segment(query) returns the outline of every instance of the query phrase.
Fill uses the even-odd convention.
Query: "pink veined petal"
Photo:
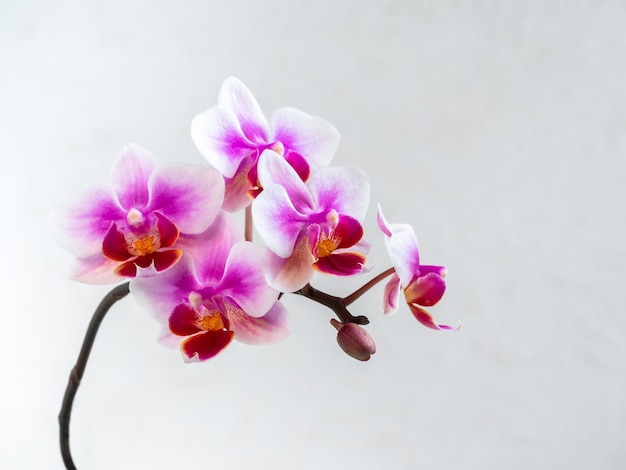
[[[263,345],[275,343],[282,340],[290,334],[288,312],[280,302],[275,302],[267,313],[261,317],[252,317],[247,315],[240,309],[235,309],[229,310],[228,316],[231,322],[231,327],[235,334],[235,338],[242,343],[253,345]]]
[[[385,286],[384,293],[384,297],[383,308],[384,314],[388,314],[392,313],[396,311],[398,307],[400,295],[400,290],[401,286],[399,277],[394,273],[390,279]]]
[[[423,276],[418,277],[411,282],[405,289],[405,296],[408,303],[414,303],[423,306],[434,306],[442,297],[446,288],[445,280],[437,274],[431,272]]]
[[[297,238],[306,227],[308,221],[308,217],[298,212],[294,207],[284,187],[273,183],[270,187],[265,187],[263,192],[255,199],[252,205],[252,212],[255,226],[260,236],[270,251],[283,258],[289,257],[293,251]]]
[[[300,213],[304,214],[311,213],[315,208],[313,199],[308,189],[294,168],[281,156],[271,150],[265,150],[260,157],[257,165],[258,179],[264,189],[274,184],[284,187],[294,208]]]
[[[128,211],[133,208],[141,209],[147,205],[149,199],[148,186],[148,180],[151,174],[154,170],[157,164],[156,160],[150,152],[139,145],[133,144],[129,144],[123,150],[120,156],[114,163],[111,172],[110,178],[112,187],[118,198],[120,205]]]
[[[336,248],[339,249],[352,247],[361,240],[363,233],[363,227],[357,220],[349,216],[343,214],[339,214],[338,218],[338,222],[333,232],[333,238],[337,238],[339,242]]]
[[[269,137],[269,125],[258,103],[253,95],[247,87],[238,79],[234,77],[229,77],[223,83],[219,92],[218,99],[218,104],[233,111],[237,118],[240,124],[244,134],[251,142],[257,143],[268,143]]]
[[[265,273],[266,280],[270,286],[281,292],[293,292],[303,287],[312,279],[314,272],[312,265],[315,260],[308,245],[306,236],[301,236],[297,243],[293,252],[289,258],[282,258],[269,251],[267,252],[264,263]]]
[[[243,159],[248,156],[257,154],[257,145],[246,137],[234,112],[222,106],[216,106],[194,117],[191,124],[191,136],[199,151],[211,166],[225,177],[232,178]]]
[[[157,211],[164,215],[177,226],[181,232],[195,234],[202,232],[210,226],[222,205],[224,194],[224,180],[220,175],[208,166],[175,164],[160,167],[155,171],[149,181],[150,195],[150,200],[146,211]]]
[[[252,203],[253,199],[249,192],[253,189],[248,174],[255,163],[254,158],[248,157],[243,159],[238,169],[232,178],[225,178],[225,188],[224,201],[222,207],[225,210],[232,213],[243,209]]]
[[[358,274],[362,272],[366,259],[362,254],[347,252],[341,253],[332,253],[325,257],[319,258],[313,265],[314,268],[323,273],[341,276],[348,276]]]
[[[328,165],[332,160],[339,145],[340,135],[336,128],[322,118],[310,115],[292,107],[287,107],[276,110],[271,119],[274,132],[274,140],[281,142],[286,149],[295,151],[306,158],[313,169]]]
[[[75,256],[82,258],[89,256],[101,251],[102,243],[104,237],[113,222],[126,221],[126,212],[117,202],[112,190],[104,186],[100,186],[82,194],[78,197],[69,202],[64,203],[51,213],[49,221],[55,238],[57,242]]]
[[[458,330],[461,326],[460,322],[456,327],[440,324],[435,323],[431,315],[426,311],[420,307],[415,304],[408,303],[409,307],[412,313],[417,320],[423,325],[429,328],[437,330],[444,330],[448,331],[453,330]]]
[[[235,244],[244,240],[243,232],[232,215],[221,210],[212,225],[203,233],[193,236],[181,236],[176,246],[185,252],[193,262],[198,281],[204,286],[216,286],[223,276],[226,263],[231,249]]]
[[[72,267],[70,274],[70,278],[78,282],[98,285],[118,283],[123,279],[114,272],[119,263],[103,256],[101,251],[91,256],[84,258],[77,259]]]
[[[325,211],[333,209],[339,213],[349,215],[360,221],[364,219],[369,203],[369,196],[370,192],[369,179],[363,171],[354,167],[328,167],[313,171],[307,183],[309,189],[316,199],[318,210]]]
[[[265,280],[262,268],[266,250],[249,242],[240,242],[232,247],[225,268],[223,277],[215,289],[223,296],[229,297],[233,300],[249,315],[253,317],[261,317],[266,313],[276,300],[278,292],[269,286]]]
[[[180,304],[175,307],[169,318],[169,330],[174,334],[178,336],[189,336],[202,331],[196,324],[197,316],[193,308],[185,304]]]
[[[189,294],[200,290],[202,286],[197,279],[193,262],[189,256],[183,256],[183,258],[171,268],[153,277],[136,277],[130,281],[130,290],[135,300],[161,324],[167,324],[170,315],[177,305],[189,298]]]
[[[216,331],[206,331],[187,338],[181,344],[181,350],[185,362],[197,362],[207,360],[215,356],[228,346],[234,338],[235,334],[234,331],[222,330]]]

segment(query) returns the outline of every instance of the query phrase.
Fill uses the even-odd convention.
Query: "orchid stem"
[[[63,461],[67,470],[76,470],[71,454],[69,443],[69,425],[72,407],[75,395],[79,386],[92,348],[100,325],[106,314],[115,303],[129,294],[129,283],[127,282],[112,289],[102,300],[96,309],[88,326],[77,361],[70,374],[59,416],[60,434],[60,445]]]
[[[333,310],[342,323],[354,323],[362,325],[368,324],[370,320],[365,316],[353,316],[347,309],[345,299],[331,295],[316,289],[309,284],[307,284],[302,288],[292,293],[301,295],[321,304]]]
[[[344,298],[344,302],[345,306],[348,306],[354,302],[369,290],[384,279],[389,276],[395,272],[395,268],[392,267],[381,273],[375,277],[351,294]]]
[[[248,205],[245,209],[245,225],[244,227],[245,241],[253,242],[253,218],[251,209],[251,205]]]

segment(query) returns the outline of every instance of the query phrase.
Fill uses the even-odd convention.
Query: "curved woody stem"
[[[69,424],[72,407],[75,395],[79,386],[93,345],[100,325],[104,317],[109,310],[116,302],[129,294],[129,283],[127,282],[112,289],[102,300],[96,309],[88,326],[77,361],[70,374],[59,416],[60,434],[60,445],[62,457],[67,470],[76,470],[71,454],[69,443]]]
[[[351,294],[344,298],[344,302],[345,306],[348,306],[359,298],[374,286],[395,272],[395,268],[391,267],[378,275]]]

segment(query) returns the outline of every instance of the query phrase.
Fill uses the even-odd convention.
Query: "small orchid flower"
[[[257,161],[264,149],[271,149],[281,155],[295,170],[302,180],[306,181],[312,168],[327,166],[333,157],[339,142],[339,133],[333,126],[324,120],[290,107],[279,108],[272,116],[269,124],[256,100],[248,88],[236,78],[230,77],[224,81],[218,95],[218,105],[200,114],[193,119],[191,127],[192,138],[200,152],[213,167],[226,178],[226,192],[223,209],[234,212],[248,206],[262,189],[257,178]]]
[[[386,221],[379,206],[377,219],[379,227],[384,234],[387,249],[395,270],[394,274],[385,287],[384,314],[393,313],[397,308],[401,288],[403,289],[405,298],[409,308],[417,320],[425,326],[438,330],[453,330],[459,328],[435,323],[432,317],[423,307],[435,306],[444,294],[446,286],[445,282],[446,268],[439,266],[421,265],[417,239],[413,228],[407,224],[391,224]]]
[[[362,272],[368,245],[362,238],[363,232],[361,221],[365,215],[369,200],[369,180],[361,170],[352,167],[332,168],[321,168],[312,173],[305,184],[290,165],[274,151],[266,150],[260,158],[258,168],[259,179],[265,190],[253,202],[252,211],[257,231],[270,251],[266,260],[266,274],[270,285],[282,291],[291,292],[300,289],[311,280],[314,270],[329,274],[345,276]]]
[[[152,275],[166,270],[178,262],[182,254],[177,242],[181,234],[195,234],[205,231],[212,223],[220,208],[223,199],[224,183],[220,175],[208,166],[173,164],[159,167],[153,156],[140,146],[130,144],[126,147],[113,165],[110,177],[110,185],[93,188],[77,200],[54,212],[51,219],[58,241],[78,258],[72,277],[77,281],[96,284],[114,283],[123,278]]]
[[[202,234],[180,240],[185,254],[178,264],[161,275],[150,278],[137,278],[131,281],[130,289],[140,304],[144,305],[161,324],[165,326],[163,342],[179,344],[185,362],[204,361],[217,355],[234,339],[249,344],[269,344],[280,340],[289,334],[287,313],[281,303],[277,301],[278,292],[267,285],[260,267],[266,250],[245,241],[237,225],[230,214],[222,211],[212,226]]]

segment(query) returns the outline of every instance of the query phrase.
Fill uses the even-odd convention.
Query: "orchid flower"
[[[151,278],[137,278],[131,281],[130,289],[136,299],[166,328],[162,339],[166,343],[178,343],[186,362],[205,361],[222,351],[234,338],[246,344],[266,344],[278,341],[288,335],[287,312],[277,300],[278,292],[267,285],[260,267],[266,250],[244,240],[237,225],[230,214],[222,211],[208,230],[200,235],[181,238],[181,244],[185,253],[182,260],[167,272]]]
[[[131,144],[124,149],[112,168],[109,185],[93,188],[77,200],[69,203],[52,214],[51,221],[59,243],[78,257],[72,276],[77,281],[96,284],[114,283],[124,278],[153,275],[166,270],[176,264],[183,254],[177,244],[180,234],[197,234],[206,230],[214,220],[223,201],[224,183],[219,174],[207,166],[175,164],[158,167],[154,157],[146,150],[139,146]]]
[[[444,294],[446,286],[445,282],[446,268],[441,266],[421,265],[417,239],[413,228],[407,224],[391,224],[386,221],[379,206],[377,219],[379,227],[385,236],[385,243],[395,271],[392,277],[385,286],[384,313],[388,314],[394,312],[398,307],[398,303],[401,287],[403,290],[405,299],[411,311],[417,320],[425,326],[438,330],[453,330],[459,328],[435,323],[432,317],[423,307],[428,307],[436,305]]]
[[[252,200],[262,189],[257,178],[257,161],[264,149],[272,149],[281,155],[296,171],[302,180],[306,181],[312,168],[327,166],[332,159],[339,143],[339,133],[333,126],[323,119],[305,113],[294,108],[286,107],[278,109],[268,122],[255,98],[247,87],[236,78],[230,77],[224,81],[218,95],[218,105],[200,114],[193,119],[191,127],[191,136],[201,154],[205,157],[209,164],[224,176],[226,183],[224,209],[233,212],[248,206]]]
[[[365,215],[369,200],[369,181],[365,173],[355,167],[321,168],[312,173],[308,181],[304,183],[293,168],[279,155],[267,149],[260,158],[258,166],[259,179],[264,189],[251,206],[256,229],[270,251],[266,259],[266,273],[269,284],[283,292],[292,292],[301,288],[310,281],[315,270],[325,273],[344,276],[362,272],[368,245],[362,238],[363,230],[361,223]]]

